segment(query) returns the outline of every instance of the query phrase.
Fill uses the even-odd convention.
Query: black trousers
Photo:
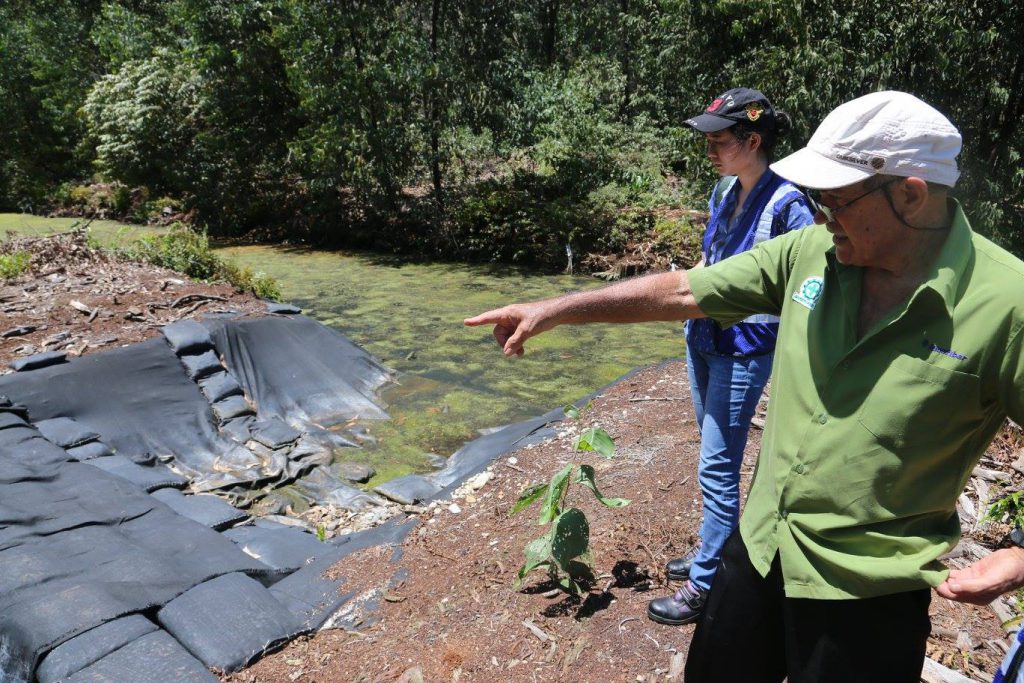
[[[727,540],[704,614],[695,631],[686,663],[685,683],[779,683],[788,677],[788,683],[919,683],[930,625],[928,611],[932,591],[924,589],[867,599],[845,600],[824,600],[785,598],[778,555],[767,577],[762,578],[750,562],[738,529]]]

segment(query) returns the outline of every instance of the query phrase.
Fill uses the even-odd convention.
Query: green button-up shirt
[[[954,546],[961,534],[955,505],[972,469],[1007,415],[1021,423],[1024,413],[1024,263],[972,231],[959,205],[955,205],[955,219],[930,276],[911,297],[858,341],[856,333],[863,269],[837,262],[830,235],[822,225],[794,231],[720,263],[688,273],[692,290],[703,313],[727,325],[757,312],[781,315],[768,414],[757,469],[739,527],[753,564],[765,576],[778,552],[788,597],[821,599],[862,598],[938,585],[947,573],[937,558]]]

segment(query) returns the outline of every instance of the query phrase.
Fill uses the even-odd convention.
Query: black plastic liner
[[[309,533],[263,521],[240,527],[247,515],[217,498],[179,492],[187,474],[192,490],[290,480],[313,468],[295,487],[311,499],[358,507],[380,503],[379,497],[343,484],[341,468],[329,465],[332,450],[354,444],[325,428],[354,418],[386,418],[386,413],[373,402],[375,389],[389,376],[384,368],[341,335],[301,316],[179,325],[162,339],[0,377],[0,658],[0,683],[40,681],[216,681],[206,668],[237,669],[295,634],[329,625],[356,627],[346,604],[355,597],[342,579],[324,579],[325,570],[360,548],[400,543],[413,525],[402,515],[376,528],[322,543]],[[503,452],[550,436],[562,413],[557,410],[465,444],[438,473],[399,480],[386,489],[411,501],[441,497]],[[359,624],[373,608],[373,598],[360,605]],[[34,425],[42,423],[49,441]]]
[[[236,321],[206,320],[218,352],[223,355],[228,368],[256,405],[259,417],[279,417],[293,425],[312,422],[325,426],[342,424],[355,417],[366,419],[387,419],[388,415],[374,400],[375,390],[390,377],[388,371],[362,349],[338,332],[304,316],[282,318],[277,316]]]
[[[94,432],[120,456],[137,461],[147,461],[154,457],[173,461],[180,470],[205,484],[204,489],[227,486],[258,478],[258,461],[254,458],[224,457],[240,444],[218,432],[211,415],[210,405],[197,386],[186,374],[180,361],[164,338],[157,338],[106,353],[91,354],[68,362],[0,377],[0,392],[27,406],[33,423],[61,417],[73,419],[75,423]]]

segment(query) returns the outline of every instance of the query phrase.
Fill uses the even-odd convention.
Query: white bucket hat
[[[952,187],[960,175],[955,160],[961,149],[962,139],[957,129],[943,114],[913,95],[895,91],[884,91],[870,94],[840,105],[825,118],[804,148],[771,165],[774,172],[797,185],[813,189],[832,189],[850,185],[877,174],[913,177]]]

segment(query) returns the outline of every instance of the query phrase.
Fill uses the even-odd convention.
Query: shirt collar
[[[942,301],[948,313],[952,314],[960,281],[973,255],[972,230],[960,204],[957,200],[949,198],[949,204],[953,218],[949,232],[928,279],[921,285],[920,289],[930,289],[936,293]],[[846,268],[835,259],[835,246],[831,245],[826,252],[827,267],[832,268]]]
[[[950,198],[949,203],[952,222],[945,242],[937,258],[933,269],[928,279],[923,286],[933,289],[942,299],[948,312],[952,313],[960,283],[969,263],[973,258],[972,230],[960,204],[957,200]]]
[[[775,182],[778,177],[776,173],[768,167],[755,184],[748,195],[748,202],[760,192],[764,187],[770,183]],[[725,198],[724,208],[730,207],[734,207],[739,195],[739,181],[737,177],[732,184]]]

